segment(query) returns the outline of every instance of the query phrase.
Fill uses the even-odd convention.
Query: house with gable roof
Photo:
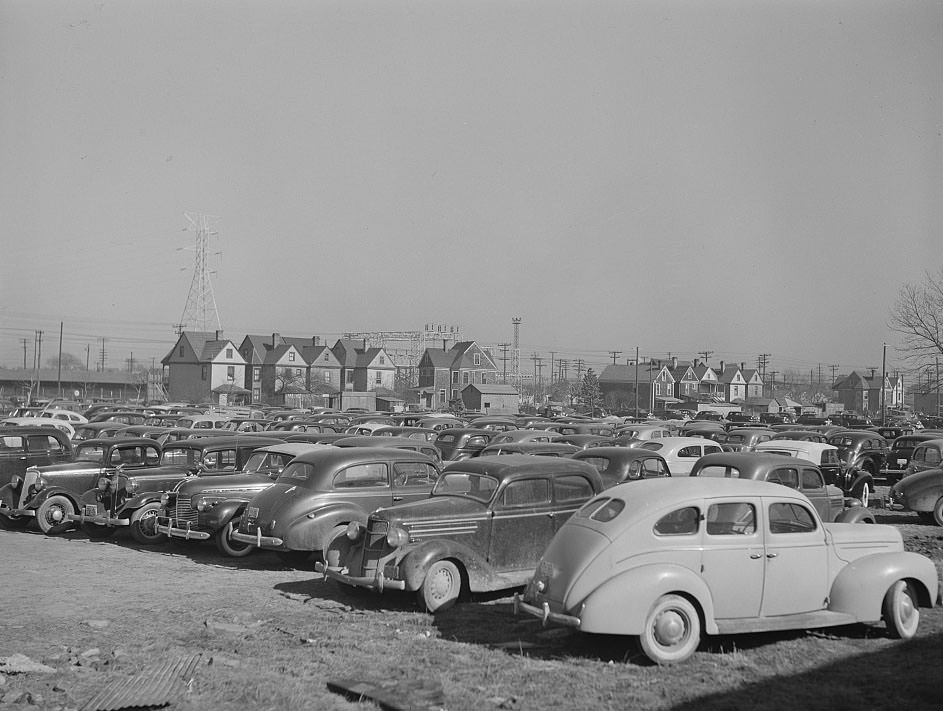
[[[465,387],[473,384],[478,385],[493,384],[497,382],[497,368],[491,355],[474,341],[456,342],[449,350],[441,349],[427,348],[419,360],[417,390],[420,402],[427,408],[444,408],[451,402],[459,400]]]
[[[630,361],[625,364],[608,364],[599,375],[599,385],[606,407],[616,410],[634,409],[637,400],[639,410],[663,410],[667,404],[675,402],[675,379],[669,364],[656,361],[640,362],[637,369],[634,362]],[[636,398],[636,384],[639,392]]]
[[[721,360],[718,372],[717,379],[720,397],[727,402],[741,402],[745,400],[747,396],[747,382],[743,375],[743,365],[727,364]]]
[[[888,374],[883,376],[872,373],[871,377],[860,374],[856,371],[852,371],[849,375],[837,379],[831,388],[836,392],[836,399],[841,402],[846,411],[875,415],[881,413],[882,408],[900,407],[903,402],[903,378],[898,374],[893,377]],[[882,404],[882,388],[884,397]]]
[[[339,389],[345,391],[368,392],[379,388],[393,390],[395,383],[396,367],[393,361],[382,347],[367,347],[365,340],[339,339],[331,349],[340,367]]]
[[[718,380],[718,374],[712,367],[695,360],[692,370],[698,381],[698,396],[703,398],[718,399],[723,400],[722,389]]]
[[[669,367],[674,384],[674,389],[673,393],[674,397],[682,401],[695,400],[697,397],[699,386],[699,381],[690,362],[679,362],[678,358],[674,357]]]
[[[195,402],[214,402],[222,405],[241,403],[249,399],[251,392],[243,386],[245,379],[246,360],[232,341],[223,337],[222,331],[208,332],[184,331],[179,336],[173,348],[161,361],[168,374],[168,398],[172,401]]]

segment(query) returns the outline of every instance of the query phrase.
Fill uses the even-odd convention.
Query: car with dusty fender
[[[821,468],[808,460],[778,453],[777,452],[727,452],[707,455],[698,460],[690,475],[708,478],[734,478],[767,481],[784,485],[799,491],[809,499],[822,519],[829,522],[876,523],[874,513],[858,499],[846,497],[840,488],[828,482]]]
[[[193,477],[212,477],[242,469],[251,452],[260,447],[280,441],[247,434],[240,435],[231,434],[180,440],[166,445],[160,455],[159,466],[144,470],[130,469],[125,465],[99,477],[95,485],[81,495],[76,511],[67,514],[66,519],[73,521],[90,537],[103,538],[112,536],[121,528],[128,527],[131,537],[140,544],[151,545],[166,541],[166,536],[156,531],[155,525],[162,495],[183,480]]]
[[[571,455],[572,459],[588,463],[598,470],[606,487],[629,481],[672,476],[664,458],[659,454],[648,449],[613,446],[605,446],[581,450]]]
[[[431,494],[426,500],[379,509],[365,523],[356,523],[330,542],[323,562],[315,565],[317,571],[347,586],[381,592],[388,589],[415,592],[421,607],[431,612],[445,610],[467,594],[521,587],[529,578],[542,551],[564,521],[603,488],[602,478],[593,466],[573,459],[511,455],[496,457],[481,457],[448,464]]]
[[[6,528],[24,528],[34,519],[43,533],[56,533],[80,508],[83,494],[99,484],[101,478],[114,476],[120,465],[126,473],[158,468],[162,449],[157,442],[148,438],[130,439],[105,438],[82,441],[75,445],[71,461],[43,466],[29,466],[22,475],[14,476],[10,483],[0,489],[0,521]]]
[[[274,483],[248,501],[237,528],[230,535],[231,541],[274,551],[286,562],[299,565],[312,556],[321,554],[328,542],[354,522],[365,523],[370,512],[381,507],[427,498],[440,472],[437,462],[418,451],[388,447],[340,447],[330,446],[299,455],[286,466]]]
[[[683,662],[697,650],[703,635],[724,635],[883,622],[890,637],[909,639],[917,633],[921,608],[936,605],[940,583],[934,563],[921,554],[905,551],[900,531],[894,526],[823,522],[806,496],[780,484],[753,480],[686,477],[621,484],[601,493],[570,518],[550,542],[522,596],[514,596],[515,610],[589,633],[626,635],[638,638],[642,652],[656,664]]]
[[[249,500],[257,494],[272,485],[288,463],[297,456],[328,444],[298,443],[287,442],[259,447],[250,453],[241,471],[208,477],[192,477],[182,480],[161,496],[155,526],[156,532],[174,540],[192,541],[213,540],[219,552],[232,557],[242,557],[252,552],[253,547],[247,544],[231,541],[230,536]]]
[[[889,508],[897,510],[906,510],[916,512],[921,520],[943,527],[943,469],[939,468],[921,470],[904,477],[892,485],[889,495]]]

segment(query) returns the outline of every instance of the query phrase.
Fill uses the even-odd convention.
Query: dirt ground
[[[419,682],[432,679],[443,685],[444,701],[423,708],[523,709],[526,688],[558,678],[563,690],[568,669],[590,668],[603,679],[624,651],[583,653],[568,631],[545,630],[510,615],[507,597],[482,601],[439,619],[419,612],[411,598],[387,596],[351,597],[311,571],[286,567],[274,555],[262,552],[236,561],[219,555],[211,544],[139,546],[123,533],[107,541],[93,541],[77,531],[50,538],[36,531],[0,531],[0,600],[3,604],[0,643],[0,709],[38,708],[56,711],[110,707],[87,705],[102,690],[132,679],[143,679],[163,665],[195,659],[192,674],[162,692],[173,709],[242,708],[372,709],[326,688],[330,678],[367,676]],[[716,652],[685,670],[683,698],[663,699],[653,690],[663,671],[639,666],[609,682],[595,681],[598,698],[582,703],[583,708],[625,708],[628,701],[640,708],[684,708],[677,703],[736,687],[777,672],[764,669],[809,640],[802,634],[775,638],[761,660],[745,665],[743,654]],[[917,523],[915,515],[876,511],[881,521],[900,525],[909,549],[926,554],[943,570],[943,528]],[[867,634],[848,637],[824,635],[822,644],[834,645],[838,655],[885,652],[893,640]],[[943,609],[924,611],[920,636],[939,640],[943,632]],[[481,667],[471,680],[456,667],[470,664]],[[556,694],[558,708],[571,708],[565,690]],[[722,662],[737,668],[720,675],[709,670]],[[576,653],[578,661],[567,664],[556,659]]]

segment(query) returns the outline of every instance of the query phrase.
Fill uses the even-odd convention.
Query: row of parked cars
[[[591,632],[637,635],[646,654],[658,664],[680,661],[693,653],[702,634],[713,634],[884,621],[893,636],[910,637],[917,631],[920,606],[933,606],[938,596],[938,575],[929,559],[906,552],[895,527],[874,525],[873,513],[831,484],[819,464],[799,457],[726,451],[706,437],[683,438],[702,448],[687,476],[678,476],[661,452],[674,436],[639,439],[643,446],[578,446],[566,456],[512,453],[449,459],[444,449],[435,457],[420,451],[431,444],[425,437],[371,435],[345,447],[343,433],[267,432],[177,440],[164,445],[151,438],[109,438],[77,443],[74,461],[30,468],[0,489],[0,523],[21,528],[34,520],[50,535],[77,525],[93,537],[109,536],[124,526],[138,542],[214,540],[222,552],[236,556],[265,548],[298,565],[315,560],[318,570],[352,591],[412,591],[426,611],[444,610],[468,593],[526,587],[517,600],[519,611]],[[499,435],[527,428],[486,429],[487,421],[480,427],[446,427],[436,438],[471,428]]]

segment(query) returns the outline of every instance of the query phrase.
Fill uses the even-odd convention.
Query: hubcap
[[[902,624],[906,627],[912,626],[917,610],[910,595],[908,593],[901,596],[899,607],[899,613]]]
[[[449,593],[452,587],[452,577],[448,571],[443,569],[438,571],[434,579],[431,587],[431,591],[434,598],[439,599],[445,598]]]
[[[684,638],[687,630],[685,617],[674,610],[667,610],[659,614],[655,622],[653,631],[655,639],[658,643],[664,646],[673,646],[679,644]]]

